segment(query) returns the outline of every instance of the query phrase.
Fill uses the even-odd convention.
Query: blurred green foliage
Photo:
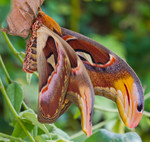
[[[139,77],[145,90],[146,95],[150,90],[150,1],[146,0],[141,1],[139,0],[132,1],[126,0],[59,0],[46,0],[42,6],[42,10],[58,22],[60,26],[79,32],[94,39],[109,48],[121,57],[125,59],[128,63],[135,71]],[[11,52],[8,46],[3,37],[0,31],[0,54],[2,57],[10,75],[12,79],[17,81],[22,84],[24,99],[28,106],[36,111],[37,111],[38,86],[38,82],[37,78],[33,76],[32,78],[31,85],[27,84],[26,78],[26,74],[22,70],[22,65]],[[70,135],[81,130],[80,121],[80,114],[74,104],[68,112],[61,116],[55,124],[60,128],[65,131]],[[118,133],[132,131],[124,127],[119,130],[115,128],[122,126],[122,122],[118,118],[118,114],[114,113],[102,112],[95,110],[93,120],[93,124],[106,120],[112,117],[116,117],[116,120],[110,122],[105,125],[105,128],[111,131]],[[8,125],[9,119],[8,112],[10,111],[6,110],[6,106],[3,98],[0,91],[0,131],[8,134],[12,134],[12,128]],[[148,142],[150,138],[150,119],[144,116],[141,121],[139,125],[135,130],[141,137],[143,142]],[[6,23],[5,18],[9,11],[10,7],[10,1],[2,0],[0,2],[0,24],[6,27]],[[9,36],[10,39],[15,48],[20,52],[25,51],[26,41],[22,38],[13,36]],[[115,108],[115,105],[110,101],[106,99],[101,97],[97,97],[95,103],[105,107],[111,108]],[[150,99],[145,100],[145,110],[150,112]],[[4,74],[0,67],[0,76],[5,84],[7,84]]]
[[[1,12],[0,17],[0,25],[6,17],[10,9],[10,0],[1,0],[0,3],[0,14]]]

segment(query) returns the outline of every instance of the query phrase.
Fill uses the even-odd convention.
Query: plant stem
[[[112,120],[113,120],[112,118],[111,120],[107,120],[97,124],[93,126],[92,131],[94,131],[102,127]],[[79,132],[71,136],[70,139],[72,140],[85,134],[84,133],[83,131],[79,131]]]
[[[114,119],[114,118],[107,120],[97,124],[93,126],[92,131],[94,131],[102,127]]]
[[[25,110],[26,110],[30,109],[29,108],[23,100],[22,105]]]
[[[7,70],[1,57],[0,55],[0,63],[7,78],[9,82],[8,81],[9,84],[13,82],[12,81],[9,74]],[[25,110],[29,109],[27,108],[29,107],[25,104],[24,100],[22,104]]]
[[[23,124],[20,119],[18,115],[10,101],[8,97],[5,89],[3,84],[1,80],[1,77],[0,80],[0,88],[3,95],[9,107],[17,121],[23,130],[29,138],[31,142],[34,142],[34,140],[30,133],[28,131]]]
[[[6,138],[16,142],[26,142],[24,141],[20,138],[15,138],[17,137],[10,136],[6,134],[0,133],[0,137]]]
[[[144,111],[143,114],[144,115],[148,117],[150,117],[150,112]]]
[[[150,92],[144,96],[144,100],[148,100],[146,99],[150,98]]]
[[[117,109],[112,109],[104,108],[100,106],[94,105],[94,109],[102,111],[112,112],[115,113],[113,112],[118,112]]]
[[[23,60],[20,53],[15,49],[8,37],[6,33],[4,32],[2,32],[3,35],[6,41],[9,46],[9,47],[12,52],[19,60],[23,65]],[[38,78],[38,73],[36,72],[32,73]]]
[[[3,61],[0,55],[0,63],[5,74],[7,78],[9,83],[13,82],[12,81],[5,66]]]
[[[70,25],[70,29],[77,32],[79,31],[79,27],[80,13],[80,0],[71,0],[71,10]]]
[[[101,111],[113,112],[114,113],[118,112],[117,109],[109,109],[105,108],[95,105],[94,104],[94,108]],[[144,111],[143,114],[144,115],[148,117],[150,117],[150,112]]]
[[[6,33],[4,32],[2,32],[3,35],[6,41],[9,46],[10,49],[14,55],[18,58],[21,63],[23,63],[23,59],[22,58],[12,44],[9,39]]]

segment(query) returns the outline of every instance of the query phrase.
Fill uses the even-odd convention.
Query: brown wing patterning
[[[71,45],[71,46],[76,52],[79,56],[83,62],[87,70],[92,82],[95,92],[96,95],[104,96],[116,102],[120,115],[122,119],[127,126],[132,128],[136,126],[139,122],[142,116],[143,111],[144,107],[144,99],[143,90],[140,82],[137,76],[127,63],[115,54],[100,44],[82,35],[66,29],[62,28],[62,31],[63,39]]]

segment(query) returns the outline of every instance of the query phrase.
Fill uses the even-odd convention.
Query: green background
[[[99,42],[107,47],[113,51],[122,58],[124,58],[128,63],[135,71],[139,77],[143,86],[145,95],[149,95],[150,89],[150,1],[146,0],[136,0],[132,1],[128,0],[62,0],[48,0],[43,3],[42,9],[45,13],[52,17],[60,26],[79,32]],[[12,79],[18,81],[21,85],[23,89],[24,99],[27,105],[37,112],[38,82],[37,78],[33,76],[30,86],[26,80],[26,74],[22,70],[22,64],[18,60],[11,52],[1,32],[0,33],[0,54],[4,61],[6,67]],[[140,136],[144,142],[148,142],[150,138],[150,122],[149,118],[144,116],[141,121],[138,127],[133,130],[131,130],[123,126],[122,122],[121,122],[117,113],[111,113],[94,110],[93,125],[108,119],[111,117],[116,117],[115,121],[110,122],[103,127],[106,129],[118,133],[122,133],[132,131],[136,131]],[[70,135],[75,133],[81,130],[80,121],[80,114],[77,108],[73,105],[69,111],[62,116],[58,120],[55,124]],[[0,91],[0,132],[11,134],[13,129],[9,124],[10,120],[9,116],[9,112]],[[2,0],[0,2],[0,23],[4,26],[6,26],[6,22],[5,20],[10,8],[10,1]],[[16,49],[20,52],[25,52],[26,40],[22,38],[8,35],[12,43]],[[104,98],[100,97],[96,97],[96,101],[95,103],[101,106],[109,108],[115,108],[114,103]],[[150,99],[145,100],[145,110],[150,112]],[[0,66],[0,76],[6,85],[4,74]]]

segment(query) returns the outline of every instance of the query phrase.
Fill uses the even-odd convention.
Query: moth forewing
[[[88,74],[82,62],[75,52],[67,42],[63,40],[60,36],[54,33],[45,27],[43,25],[42,29],[51,36],[56,40],[54,41],[63,45],[61,46],[65,51],[66,52],[70,62],[71,66],[71,71],[69,84],[66,96],[67,99],[78,106],[81,111],[82,117],[82,128],[85,133],[89,136],[92,134],[92,117],[93,113],[94,97],[94,92],[92,84]],[[62,108],[67,108],[66,104],[64,102],[61,108],[63,112],[65,110]],[[61,115],[61,112],[60,113]]]
[[[49,29],[44,26],[42,26],[38,29],[37,34],[37,60],[39,76],[39,91],[38,112],[38,118],[40,122],[47,123],[51,123],[55,121],[59,117],[62,105],[64,101],[65,96],[69,82],[70,68],[70,63],[68,57],[65,52],[61,43]],[[56,59],[56,64],[54,68],[52,66],[50,61],[49,63],[49,57],[53,54],[54,54],[54,51],[58,53],[54,55],[58,58]]]

